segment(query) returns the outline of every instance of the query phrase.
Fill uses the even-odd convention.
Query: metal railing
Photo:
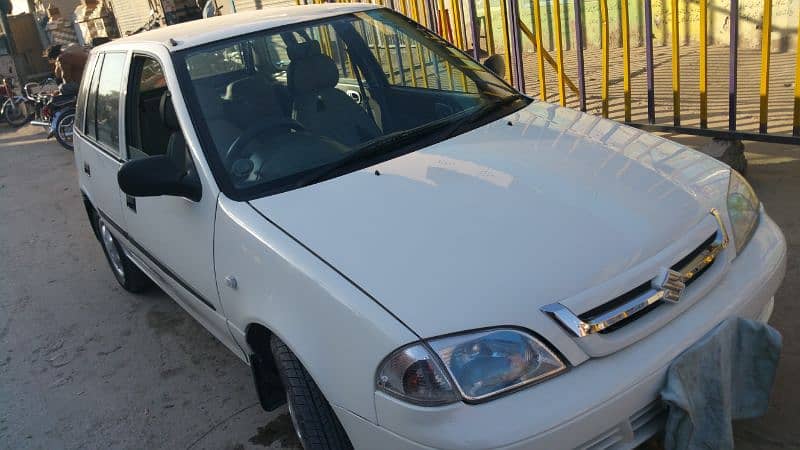
[[[650,130],[689,134],[735,140],[752,140],[779,143],[800,144],[800,51],[797,52],[794,74],[794,90],[791,134],[768,132],[772,15],[772,0],[763,0],[758,98],[758,131],[737,130],[737,106],[739,59],[739,0],[730,0],[728,73],[727,126],[709,127],[709,64],[708,0],[693,0],[699,10],[698,54],[696,60],[683,61],[698,65],[697,101],[698,127],[682,124],[681,100],[688,97],[681,90],[681,20],[678,0],[663,0],[663,7],[669,2],[669,25],[671,60],[672,122],[657,121],[655,96],[657,68],[654,63],[653,0],[643,0],[644,44],[644,71],[646,75],[646,118],[636,122],[632,113],[632,94],[631,47],[629,7],[635,3],[628,0],[619,0],[618,9],[619,18],[618,29],[611,29],[608,0],[598,0],[600,22],[600,70],[599,85],[589,85],[594,90],[599,90],[599,113],[604,117],[610,117],[610,37],[612,30],[621,42],[623,107],[620,120],[633,126]],[[427,27],[477,59],[501,50],[506,64],[506,79],[523,92],[528,88],[525,75],[530,71],[538,80],[539,98],[548,100],[548,78],[555,76],[559,103],[565,106],[570,97],[582,111],[587,111],[587,82],[596,83],[593,77],[586,77],[585,42],[584,32],[588,25],[582,16],[584,0],[573,0],[573,30],[562,29],[562,5],[570,0],[540,0],[548,3],[548,15],[543,15],[539,0],[532,0],[530,7],[531,27],[520,18],[520,2],[513,0],[482,0],[482,12],[477,9],[476,0],[364,0],[394,9]],[[565,62],[563,35],[566,31],[574,34],[575,71],[569,75]],[[526,68],[524,63],[523,37],[532,44],[535,57],[535,70]],[[543,23],[552,31],[554,56],[543,45]],[[297,4],[322,3],[322,0],[295,0]],[[495,35],[498,22],[500,33],[499,40]],[[493,8],[499,5],[499,15]]]

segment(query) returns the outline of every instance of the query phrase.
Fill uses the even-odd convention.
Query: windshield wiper
[[[403,131],[388,135],[379,140],[357,148],[350,152],[347,156],[312,171],[308,175],[304,176],[296,183],[296,187],[301,187],[321,181],[333,173],[357,161],[367,159],[377,155],[383,153],[388,146],[394,146],[403,142],[413,137],[417,137],[431,128],[438,128],[447,124],[447,122],[434,126]]]
[[[412,138],[435,137],[438,142],[460,133],[464,127],[475,123],[495,112],[518,101],[528,98],[521,94],[514,94],[496,101],[483,105],[461,118],[454,120],[431,124],[426,126],[394,133],[355,149],[346,156],[312,171],[295,183],[295,187],[301,187],[324,180],[331,175],[355,162],[365,160],[386,152],[387,148],[395,147]]]
[[[466,125],[471,125],[482,120],[496,112],[518,101],[525,100],[528,98],[521,94],[516,93],[501,99],[481,106],[472,113],[454,122],[442,135],[442,139],[446,139],[460,133]]]

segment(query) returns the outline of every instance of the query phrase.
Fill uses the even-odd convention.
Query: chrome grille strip
[[[552,317],[575,336],[582,337],[592,334],[601,332],[628,319],[634,315],[657,303],[666,301],[677,302],[685,285],[696,277],[712,264],[729,243],[729,238],[718,209],[712,209],[710,212],[717,221],[718,227],[715,238],[710,245],[681,267],[673,269],[667,269],[661,274],[652,280],[650,289],[635,298],[585,321],[562,304],[556,303],[546,305],[540,309]]]

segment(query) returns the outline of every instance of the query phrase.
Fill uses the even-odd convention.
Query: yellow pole
[[[767,133],[768,111],[769,77],[770,56],[771,36],[771,0],[764,0],[763,22],[762,27],[761,60],[760,100],[759,133]]]
[[[453,36],[455,45],[462,50],[464,48],[461,31],[461,22],[459,17],[458,0],[451,0],[451,9],[453,20],[452,19],[453,29]]]
[[[673,99],[673,121],[675,126],[680,126],[680,71],[679,34],[679,29],[678,0],[671,0],[671,9],[672,27],[671,31],[672,57],[672,77]],[[772,0],[767,0],[767,3]]]
[[[380,66],[384,66],[381,57],[380,50],[379,39],[376,27],[374,23],[370,28],[372,32],[372,37],[375,49],[374,51],[376,59]]]
[[[430,24],[428,22],[428,16],[426,13],[426,5],[424,0],[413,0],[417,3],[422,2],[421,4],[418,4],[419,23],[423,25],[428,28],[430,28]]]
[[[540,87],[540,96],[542,101],[546,101],[547,97],[547,93],[546,78],[544,62],[544,51],[542,43],[542,38],[541,15],[540,6],[538,1],[534,0],[533,5],[533,22],[535,33],[533,37],[534,43],[536,48],[538,72]]]
[[[421,47],[422,46],[417,42],[416,50],[417,56],[420,62],[421,69],[422,73],[423,83],[425,88],[429,88],[429,84],[426,64],[425,63],[424,56]],[[410,38],[409,41],[410,43]]]
[[[417,87],[416,73],[415,70],[412,50],[411,49],[411,41],[410,37],[406,36],[406,48],[408,56],[410,62],[409,67],[410,74],[413,87]]]
[[[707,0],[699,0],[700,14],[700,51],[699,58],[700,62],[699,75],[700,113],[700,128],[707,128]]]
[[[628,0],[620,0],[621,8],[622,35],[623,53],[623,77],[624,99],[624,119],[627,123],[631,121],[631,94],[630,71],[630,48],[629,25]]]
[[[419,22],[419,16],[418,5],[417,0],[409,0],[411,4],[411,13],[412,17],[411,17],[414,21]]]
[[[518,23],[520,30],[531,42],[535,44],[536,42],[534,35],[521,19]],[[546,50],[542,49],[542,54],[545,62],[552,66],[554,70],[558,70],[558,66],[555,60],[549,54]],[[580,93],[578,89],[565,72],[564,74],[564,81],[566,85],[571,91],[577,95]]]
[[[795,85],[794,94],[794,104],[793,127],[793,135],[800,135],[800,38],[797,43],[798,47],[796,53]],[[798,30],[800,30],[800,26],[799,24]]]
[[[601,28],[601,46],[602,50],[601,61],[601,92],[602,114],[603,117],[607,118],[609,114],[608,93],[609,70],[608,63],[609,50],[608,47],[609,42],[608,41],[608,11],[607,0],[600,0]]]
[[[466,34],[464,29],[463,12],[461,5],[461,0],[453,0],[454,9],[453,11],[458,32],[459,40],[460,43],[459,48],[464,49],[467,47]]]
[[[400,9],[400,13],[407,16],[407,11],[406,7],[405,0],[396,0],[396,1],[399,5]]]
[[[559,98],[561,106],[566,106],[566,98],[564,78],[563,52],[562,47],[561,25],[559,0],[553,0],[553,12],[554,30],[556,41],[557,63],[558,86],[559,94]],[[626,0],[619,0],[624,4]],[[538,0],[534,0],[534,2],[538,2]]]
[[[444,0],[438,0],[437,4],[439,25],[439,34],[442,38],[447,39],[447,34],[445,20],[445,15],[446,13]]]
[[[395,74],[394,71],[392,57],[389,47],[389,42],[387,34],[383,34],[384,39],[384,44],[385,54],[388,65],[390,75],[391,83],[396,84]]]
[[[454,79],[452,71],[452,67],[450,63],[449,62],[445,62],[449,81],[451,90],[455,91],[455,86]]]
[[[495,46],[493,34],[491,9],[489,0],[484,0],[484,23],[486,32],[487,50],[490,56],[495,53]]]
[[[512,77],[511,56],[510,39],[507,13],[506,0],[500,0],[501,17],[504,51],[504,57],[506,69],[507,80],[511,83],[513,79]]]
[[[321,31],[322,31],[321,35],[322,45],[322,52],[326,54],[328,57],[332,58],[334,57],[332,49],[330,38],[327,27],[323,27]]]

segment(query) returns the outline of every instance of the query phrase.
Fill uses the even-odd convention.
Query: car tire
[[[111,232],[109,225],[95,213],[95,219],[97,222],[97,233],[102,248],[113,274],[120,285],[126,290],[133,293],[138,293],[143,291],[151,285],[151,281],[127,256],[121,245],[117,239]]]
[[[279,339],[273,335],[270,344],[277,369],[286,392],[288,406],[292,421],[299,440],[305,450],[345,450],[353,447],[335,413],[315,382],[291,350]]]

